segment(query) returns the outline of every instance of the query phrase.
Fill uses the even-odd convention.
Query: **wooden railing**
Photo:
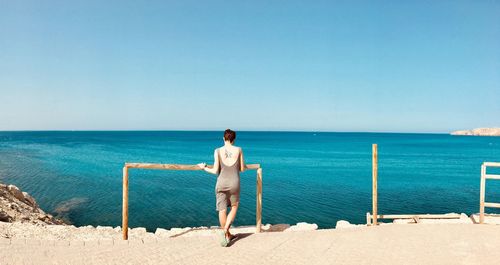
[[[372,147],[372,213],[368,212],[366,215],[367,225],[378,225],[378,219],[414,219],[415,223],[419,223],[420,219],[460,219],[460,214],[386,214],[382,215],[378,214],[378,149],[377,144],[373,144]]]
[[[487,167],[500,167],[500,163],[498,162],[484,162],[481,167],[481,171],[480,192],[480,215],[479,222],[480,224],[484,223],[485,209],[485,207],[494,208],[500,208],[500,203],[485,202],[485,197],[486,179],[500,180],[500,175],[488,174],[486,172]]]
[[[122,227],[123,239],[126,240],[128,239],[128,180],[129,172],[128,172],[130,168],[145,169],[175,170],[203,170],[196,165],[168,164],[135,163],[125,163],[125,166],[123,168],[123,191],[122,214]],[[247,164],[245,169],[253,169],[257,170],[256,207],[256,231],[257,233],[261,232],[262,218],[262,170],[259,164]]]

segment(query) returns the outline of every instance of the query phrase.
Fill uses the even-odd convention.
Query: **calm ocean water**
[[[271,224],[305,222],[316,223],[323,228],[334,227],[337,220],[343,219],[355,223],[365,223],[365,213],[371,209],[371,143],[379,143],[379,213],[419,213],[478,212],[479,196],[480,165],[484,161],[500,161],[500,137],[471,137],[434,134],[340,133],[286,132],[238,132],[236,144],[243,147],[247,163],[260,163],[263,168],[263,222]],[[201,162],[213,163],[213,149],[222,144],[222,132],[136,131],[68,132],[0,132],[0,182],[14,184],[33,195],[44,209],[70,221],[76,225],[121,225],[122,169],[124,162],[141,162],[195,164]],[[129,226],[134,227],[142,226],[153,232],[156,227],[217,226],[214,190],[216,176],[198,171],[164,171],[132,169],[130,177]],[[255,223],[255,170],[242,173],[241,185],[242,195],[236,225],[250,225]],[[500,181],[489,181],[487,185],[487,201],[500,202]],[[486,209],[492,213],[500,213],[494,209]]]

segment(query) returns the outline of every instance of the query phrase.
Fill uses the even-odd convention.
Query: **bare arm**
[[[208,168],[205,163],[201,163],[197,165],[205,171],[212,174],[216,174],[218,173],[219,165],[220,162],[219,161],[217,153],[217,148],[214,152],[214,164],[212,168]]]
[[[244,158],[242,149],[240,147],[240,158],[239,156],[240,162],[240,171],[242,172],[246,170],[246,165],[244,161]]]

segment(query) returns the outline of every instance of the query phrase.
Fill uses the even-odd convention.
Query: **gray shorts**
[[[216,210],[218,211],[227,210],[227,207],[237,205],[239,202],[239,193],[232,193],[229,191],[220,191],[216,193]]]

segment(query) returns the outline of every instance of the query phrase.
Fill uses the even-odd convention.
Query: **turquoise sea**
[[[236,144],[243,148],[247,163],[261,163],[263,170],[263,223],[294,223],[303,221],[317,224],[322,228],[334,227],[337,220],[343,219],[355,223],[365,223],[365,213],[371,209],[371,143],[377,143],[379,155],[379,212],[384,214],[464,212],[468,214],[478,212],[480,171],[481,163],[485,161],[500,161],[500,137],[474,137],[439,134],[289,132],[238,132]],[[0,182],[16,185],[34,196],[42,208],[77,225],[121,225],[122,167],[125,162],[138,162],[195,164],[201,162],[213,163],[213,149],[222,145],[222,132],[204,131],[42,131],[38,132],[0,132]],[[141,226],[153,231],[157,228],[218,225],[214,191],[216,176],[199,171],[168,171],[132,169],[130,173],[129,211],[131,228]],[[235,225],[251,225],[255,223],[255,170],[241,174],[241,205]],[[500,181],[487,181],[487,201],[500,202]],[[487,212],[496,213],[500,211],[489,208]]]

